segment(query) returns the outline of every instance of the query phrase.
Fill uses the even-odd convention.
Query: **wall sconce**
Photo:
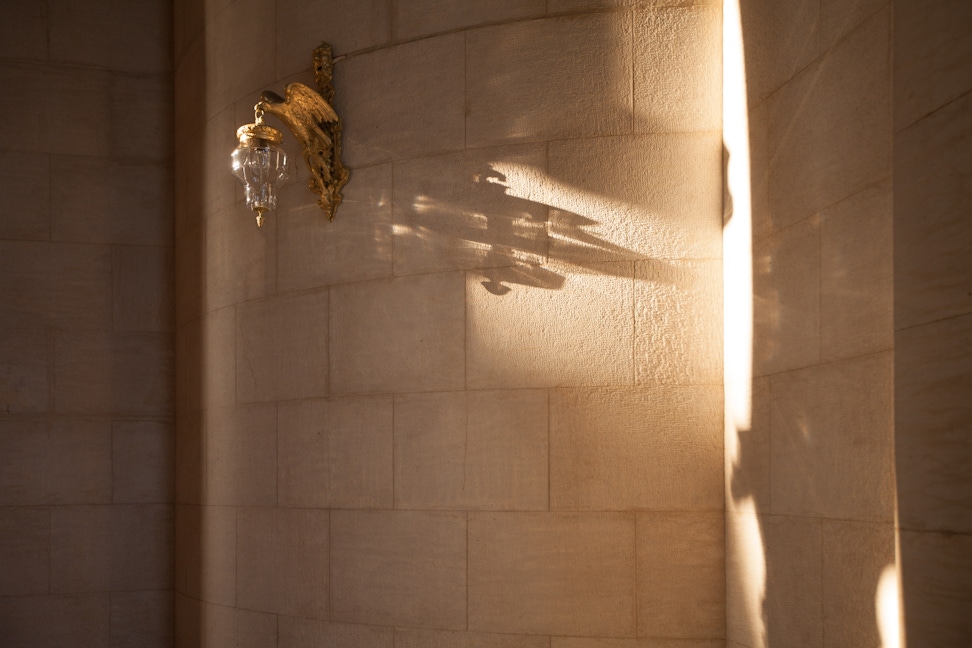
[[[264,214],[276,208],[277,198],[276,185],[287,178],[287,155],[280,146],[283,136],[279,130],[263,122],[265,114],[275,115],[288,127],[300,144],[304,159],[310,172],[309,188],[319,196],[318,203],[331,221],[343,197],[341,192],[349,177],[349,172],[340,161],[342,122],[331,105],[334,93],[332,82],[333,70],[332,47],[325,42],[314,51],[315,73],[318,91],[298,82],[287,84],[284,98],[271,91],[264,91],[259,102],[254,107],[255,121],[237,129],[238,146],[231,155],[233,173],[245,188],[246,205],[257,213],[256,220],[259,227],[264,221]]]

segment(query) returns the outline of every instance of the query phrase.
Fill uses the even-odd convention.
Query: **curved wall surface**
[[[501,1],[176,1],[177,353],[177,641],[179,646],[592,646],[593,638],[642,638],[640,645],[723,645],[725,641],[724,503],[722,438],[720,2],[679,3],[679,7],[573,0]],[[336,107],[345,121],[344,160],[353,172],[334,222],[322,218],[298,159],[297,180],[282,190],[279,210],[258,230],[227,167],[236,127],[249,121],[258,93],[297,80],[312,84],[311,52],[323,39],[335,46]]]

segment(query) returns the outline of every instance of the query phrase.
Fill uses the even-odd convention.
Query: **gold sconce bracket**
[[[351,174],[341,161],[341,146],[342,124],[331,103],[334,95],[332,47],[323,42],[314,52],[314,63],[317,91],[299,82],[288,83],[283,97],[269,90],[262,92],[260,100],[254,107],[256,117],[255,123],[241,128],[238,135],[241,146],[245,144],[243,133],[248,128],[247,134],[256,129],[276,130],[262,124],[263,114],[271,114],[280,119],[294,135],[301,147],[304,160],[310,172],[309,188],[319,197],[317,202],[331,221],[343,198],[342,191]]]

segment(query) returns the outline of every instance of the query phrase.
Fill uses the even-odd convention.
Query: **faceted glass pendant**
[[[237,132],[239,145],[231,154],[233,174],[245,188],[245,197],[247,206],[257,213],[256,220],[259,227],[263,224],[265,212],[275,210],[277,202],[277,186],[288,178],[287,154],[280,146],[282,139],[281,132],[262,123],[262,112],[258,112],[256,123],[243,126]]]

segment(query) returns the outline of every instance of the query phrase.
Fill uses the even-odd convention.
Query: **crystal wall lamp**
[[[255,121],[237,129],[238,146],[232,153],[232,172],[244,187],[247,206],[257,213],[256,220],[259,227],[264,221],[264,213],[275,210],[277,201],[277,185],[287,178],[287,155],[281,147],[282,132],[264,122],[265,114],[274,115],[284,123],[299,142],[310,174],[309,187],[319,197],[318,204],[331,220],[342,199],[341,192],[349,177],[349,171],[341,163],[341,121],[331,105],[334,93],[332,82],[333,70],[332,48],[323,42],[314,52],[315,73],[318,91],[298,82],[287,84],[284,98],[271,91],[264,91],[259,102],[254,107]]]

